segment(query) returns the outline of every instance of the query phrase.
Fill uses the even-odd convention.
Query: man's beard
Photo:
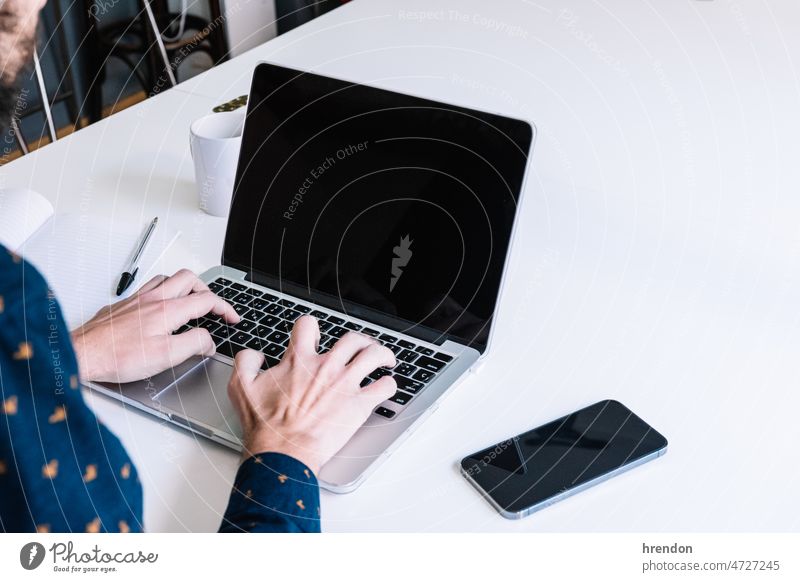
[[[22,82],[28,76],[34,51],[36,30],[35,25],[19,33],[14,43],[9,47],[9,37],[19,32],[16,26],[18,20],[3,13],[0,17],[0,52],[8,54],[6,70],[0,70],[0,129],[8,127],[12,119],[18,116],[21,110],[25,108],[24,103],[20,103],[20,97]]]

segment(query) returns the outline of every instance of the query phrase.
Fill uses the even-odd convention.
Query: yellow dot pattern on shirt
[[[0,476],[1,476],[7,473],[7,465],[5,461],[4,460],[0,460]]]
[[[130,529],[128,525],[124,520],[120,520],[118,523],[118,528],[120,533],[129,533]]]
[[[101,525],[101,521],[99,517],[95,517],[91,522],[87,523],[85,530],[88,533],[99,533]]]
[[[55,424],[64,421],[66,418],[66,411],[65,406],[61,405],[56,407],[52,415],[49,416],[48,421],[51,424]]]
[[[283,484],[288,480],[288,477],[284,474],[282,474],[277,477],[280,483]]]
[[[42,470],[42,474],[43,478],[47,478],[52,479],[56,478],[58,474],[58,460],[54,459],[48,463],[43,466]]]
[[[33,350],[32,345],[28,342],[20,342],[18,345],[18,349],[13,355],[13,360],[30,360],[33,356]]]
[[[18,410],[18,399],[16,395],[10,397],[3,401],[3,413],[10,416],[12,415],[16,415]]]
[[[304,473],[307,478],[310,479],[311,477],[310,473],[308,469],[304,469]]]
[[[296,505],[302,510],[304,510],[306,509],[304,503],[302,499],[300,499],[296,501]]]
[[[50,531],[50,524],[44,523],[46,524],[40,524],[36,526],[36,532],[39,533],[49,533]]]
[[[253,492],[251,489],[248,489],[245,493],[245,497],[250,498],[252,498]]]
[[[88,483],[94,481],[97,477],[97,467],[95,464],[87,465],[86,470],[83,476],[84,483]]]
[[[69,380],[71,389],[78,389],[79,386],[78,377],[77,375],[71,375]]]
[[[131,467],[129,463],[125,463],[121,469],[120,474],[123,479],[128,479],[130,476],[131,471]]]

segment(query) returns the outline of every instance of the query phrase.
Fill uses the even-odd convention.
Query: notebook
[[[111,228],[104,227],[105,220],[99,217],[80,213],[55,214],[52,205],[38,193],[25,190],[0,190],[0,243],[19,254],[34,265],[44,275],[60,304],[68,325],[72,329],[90,319],[100,308],[129,296],[152,276],[163,271],[161,264],[166,251],[178,237],[180,233],[158,224],[141,260],[134,285],[120,298],[115,293],[120,275],[125,269],[144,230],[153,217],[142,217],[141,223]]]

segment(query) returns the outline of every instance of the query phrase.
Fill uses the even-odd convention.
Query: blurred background
[[[0,165],[143,100],[288,31],[341,5],[350,0],[49,0],[40,19],[38,42],[38,63],[26,74],[11,126],[3,130]]]

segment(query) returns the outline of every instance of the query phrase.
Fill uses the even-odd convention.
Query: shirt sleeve
[[[143,493],[135,468],[120,442],[96,417],[85,403],[80,390],[77,365],[68,330],[57,302],[34,267],[0,245],[0,532],[125,532],[142,530]]]
[[[317,478],[309,468],[295,458],[279,453],[262,453],[246,459],[239,467],[226,511],[219,531],[225,533],[235,532],[310,533],[320,533],[320,498]]]

